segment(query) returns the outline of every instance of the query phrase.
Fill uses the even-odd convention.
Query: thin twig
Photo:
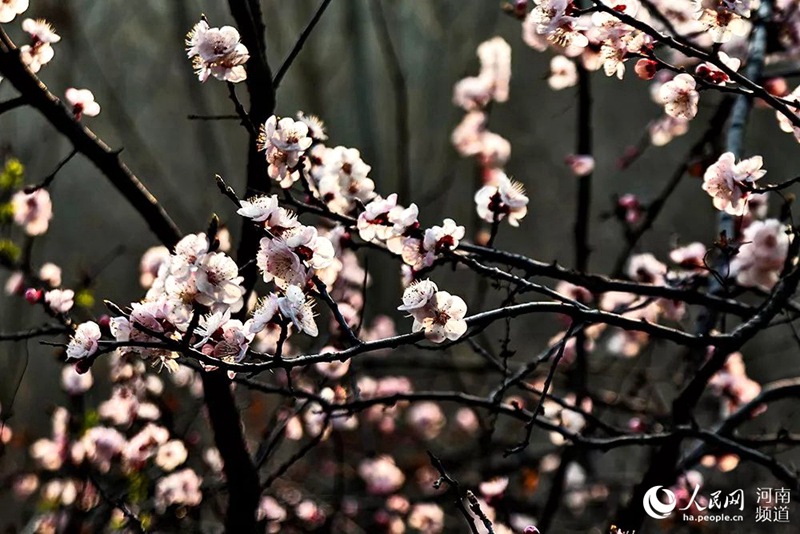
[[[299,54],[307,40],[324,13],[331,1],[332,0],[323,0],[301,34],[290,52],[281,65],[278,71],[275,75],[272,81],[273,88],[277,90],[283,78]]]

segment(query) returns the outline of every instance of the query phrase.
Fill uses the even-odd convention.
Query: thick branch
[[[181,232],[157,200],[121,160],[118,152],[111,149],[90,130],[74,118],[70,112],[20,60],[18,50],[0,45],[0,73],[20,92],[26,103],[35,108],[62,134],[69,139],[75,149],[86,157],[109,179],[112,184],[141,216],[161,242],[168,246],[174,245],[180,238]],[[4,41],[8,39],[0,28]]]

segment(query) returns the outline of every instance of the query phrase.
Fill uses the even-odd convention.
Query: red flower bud
[[[25,292],[25,299],[31,304],[35,304],[41,301],[42,295],[42,291],[38,289],[32,288],[28,288]]]
[[[658,64],[655,60],[643,59],[638,60],[634,68],[635,72],[640,79],[645,80],[652,80],[655,76],[658,70]]]

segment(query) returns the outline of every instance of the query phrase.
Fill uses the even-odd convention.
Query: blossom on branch
[[[753,187],[754,183],[765,175],[767,171],[761,168],[763,163],[761,156],[755,156],[736,163],[735,156],[732,152],[726,152],[720,156],[718,160],[706,170],[702,187],[713,199],[713,204],[717,209],[731,214],[740,216],[744,214],[747,200],[750,194],[749,189]]]
[[[529,200],[525,193],[524,186],[520,183],[508,178],[503,172],[496,174],[496,183],[492,185],[487,185],[483,187],[475,194],[474,198],[479,216],[484,220],[491,223],[502,220],[507,217],[510,225],[515,227],[519,226],[519,220],[525,217]]]
[[[248,77],[244,65],[249,60],[249,51],[240,41],[240,35],[236,28],[229,26],[223,26],[222,28],[210,27],[207,21],[201,19],[186,36],[187,56],[192,60],[193,66],[200,81],[204,82],[212,75],[219,80],[235,83],[243,81]]]
[[[42,66],[43,66],[51,61],[54,56],[54,51],[51,44],[60,41],[61,37],[55,32],[50,24],[42,19],[34,20],[29,18],[24,20],[21,28],[31,36],[31,43],[19,47],[21,61],[34,73],[38,73]]]
[[[438,344],[448,339],[455,340],[461,337],[467,330],[467,325],[464,319],[467,309],[466,303],[459,297],[444,291],[438,291],[438,287],[428,279],[411,284],[405,291],[403,297],[403,304],[397,308],[402,311],[407,311],[415,319],[412,328],[413,332],[424,331],[426,338]]]
[[[665,107],[665,112],[671,117],[687,119],[693,119],[696,115],[698,110],[699,94],[696,90],[696,81],[690,74],[679,74],[672,80],[662,85],[659,91],[659,96]]]
[[[67,357],[70,359],[80,359],[88,357],[94,354],[98,348],[98,342],[101,337],[101,332],[99,326],[93,320],[79,325],[67,348]]]
[[[741,247],[731,262],[731,271],[735,274],[737,283],[746,287],[759,287],[767,290],[772,288],[778,281],[786,260],[790,240],[787,234],[785,225],[776,219],[769,219],[765,221],[755,221],[744,230]]]
[[[269,164],[268,171],[269,177],[279,182],[282,187],[286,188],[299,179],[299,174],[296,170],[302,157],[307,149],[312,145],[313,139],[308,136],[308,126],[303,122],[286,117],[280,119],[272,114],[262,126],[258,139],[258,149],[265,152]]]
[[[51,198],[49,193],[45,188],[41,188],[29,193],[20,190],[14,194],[11,201],[14,217],[14,222],[18,225],[23,227],[26,233],[31,236],[40,236],[48,231],[49,223],[53,216],[53,210]]]
[[[66,90],[65,95],[67,101],[71,107],[71,110],[76,119],[79,120],[85,115],[91,117],[97,116],[100,112],[100,108],[99,103],[95,102],[93,93],[87,89],[80,89],[70,88]]]

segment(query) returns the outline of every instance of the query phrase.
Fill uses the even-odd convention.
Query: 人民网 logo
[[[651,517],[657,519],[663,519],[667,517],[673,512],[677,505],[676,496],[672,491],[661,486],[656,486],[649,489],[645,494],[643,500],[644,511]],[[658,497],[659,489],[666,495],[666,502],[664,502]]]

